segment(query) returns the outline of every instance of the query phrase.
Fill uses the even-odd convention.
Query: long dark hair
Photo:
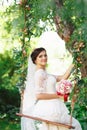
[[[35,64],[35,61],[37,57],[42,51],[46,51],[45,48],[41,47],[40,48],[36,48],[31,54],[31,58],[34,64]]]

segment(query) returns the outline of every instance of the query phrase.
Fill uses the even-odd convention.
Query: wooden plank
[[[34,117],[27,115],[19,113],[16,113],[17,117],[18,116],[29,118],[31,119],[40,121],[45,122],[49,124],[56,125],[57,126],[61,126],[69,129],[73,128],[71,129],[75,129],[75,127],[73,126],[61,123],[51,121],[44,119],[36,117]]]

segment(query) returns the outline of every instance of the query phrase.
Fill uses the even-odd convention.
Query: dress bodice
[[[47,73],[45,70],[41,69],[40,69],[36,71],[35,76],[35,84],[36,92],[39,93],[55,93],[56,91],[56,80],[55,76],[52,75]]]
[[[47,78],[46,87],[46,91],[50,93],[55,93],[56,91],[56,79],[53,75],[49,74],[47,74]]]

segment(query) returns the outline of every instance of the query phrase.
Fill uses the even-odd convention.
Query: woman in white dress
[[[56,91],[56,83],[60,81],[62,79],[67,79],[70,75],[70,73],[73,67],[73,65],[70,65],[70,66],[64,75],[60,76],[57,76],[49,74],[46,72],[47,58],[46,50],[43,48],[37,48],[32,52],[31,57],[32,60],[35,65],[35,71],[33,79],[34,86],[32,90],[34,91],[30,92],[31,91],[29,88],[27,89],[25,94],[24,97],[24,103],[23,108],[26,109],[23,113],[28,115],[32,114],[31,115],[45,119],[52,121],[57,121],[61,123],[69,124],[70,122],[70,117],[69,112],[63,101],[64,97],[57,94]],[[35,130],[34,123],[33,125],[32,120],[24,118],[22,118],[21,127],[22,125],[22,130]],[[67,130],[69,129],[60,126],[50,125],[52,124],[47,124],[43,122],[43,126],[39,129],[42,130]],[[72,118],[72,125],[75,126],[75,130],[82,130],[79,122],[74,118]],[[28,96],[25,95],[29,95],[29,93],[31,93],[31,96],[29,97],[33,97],[34,101],[30,106],[28,102]],[[28,104],[28,107],[26,108],[27,105],[25,104]],[[36,104],[35,103],[35,101],[37,101]],[[33,105],[34,104],[35,104],[33,108]],[[32,96],[33,95],[35,96]],[[26,102],[28,103],[25,103]]]

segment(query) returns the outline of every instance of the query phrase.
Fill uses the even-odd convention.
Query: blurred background
[[[87,7],[87,0],[80,0],[76,1],[72,0],[71,1],[67,0],[43,0],[45,1],[40,0],[36,1],[37,0],[0,0],[0,130],[20,130],[20,119],[15,113],[20,111],[21,102],[21,93],[24,90],[27,71],[28,58],[32,50],[37,47],[42,47],[46,48],[48,56],[48,60],[47,69],[49,73],[62,75],[73,61],[75,65],[75,69],[71,75],[70,80],[76,79],[76,88],[73,84],[73,89],[69,100],[66,104],[71,111],[70,103],[73,96],[76,95],[76,100],[74,109],[73,116],[79,120],[82,126],[83,130],[87,130]]]

